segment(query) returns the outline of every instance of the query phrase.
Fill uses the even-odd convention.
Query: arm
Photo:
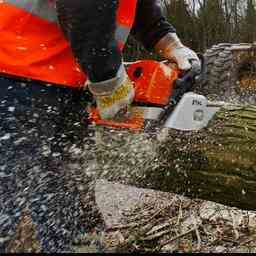
[[[136,18],[134,26],[132,30],[132,34],[143,44],[145,48],[149,50],[153,49],[161,56],[167,59],[174,60],[178,65],[180,69],[187,70],[191,68],[191,60],[198,62],[200,66],[200,62],[195,52],[188,48],[183,45],[178,37],[174,28],[165,18],[163,14],[160,0],[138,0],[138,4],[137,9]]]
[[[94,83],[111,79],[115,77],[121,65],[121,54],[119,50],[115,39],[116,21],[116,13],[118,6],[118,2],[114,0],[56,0],[56,6],[60,25],[70,43],[71,48],[83,71],[87,73],[90,81]]]
[[[116,15],[118,8],[119,1],[113,0],[57,0],[56,4],[60,25],[69,42],[73,52],[79,63],[83,71],[88,74],[89,80],[88,87],[96,101],[100,116],[105,119],[114,118],[123,109],[128,109],[127,106],[132,102],[134,95],[134,91],[133,86],[127,75],[122,61],[122,57],[115,38],[116,24]]]
[[[163,14],[160,0],[138,0],[135,22],[131,33],[135,38],[143,44],[145,48],[149,50],[153,49],[157,42],[162,38],[168,33],[175,33],[176,31],[174,27],[167,21]]]

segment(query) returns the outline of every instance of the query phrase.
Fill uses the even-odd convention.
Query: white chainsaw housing
[[[218,103],[219,104],[208,103],[207,98],[202,95],[196,94],[192,92],[189,92],[184,95],[166,121],[164,125],[166,127],[172,128],[174,129],[186,131],[199,130],[206,127],[215,114],[220,108],[222,104]]]

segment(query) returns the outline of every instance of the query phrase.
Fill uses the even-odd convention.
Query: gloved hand
[[[92,93],[94,95],[99,113],[102,119],[125,119],[127,116],[129,110],[129,106],[132,102],[135,95],[135,92],[132,81],[129,78],[123,66],[122,65],[115,78],[105,81],[94,83],[89,84],[89,89]]]
[[[178,67],[182,70],[187,70],[191,69],[191,61],[196,62],[198,62],[198,66],[201,67],[201,63],[196,53],[192,50],[182,44],[176,33],[168,33],[156,44],[155,49],[159,55],[169,60],[175,61],[178,65]]]

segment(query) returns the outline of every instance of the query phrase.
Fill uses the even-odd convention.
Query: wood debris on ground
[[[101,180],[96,187],[96,199],[105,221],[106,225],[106,229],[101,234],[101,242],[102,250],[106,252],[196,252],[256,252],[256,211],[245,211],[208,201],[198,200],[193,200],[179,195],[151,190],[140,189],[119,184],[115,184]]]

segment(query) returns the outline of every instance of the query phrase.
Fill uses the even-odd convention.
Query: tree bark
[[[101,170],[99,177],[114,181],[137,186],[182,194],[195,198],[200,198],[238,207],[244,209],[256,209],[256,107],[252,106],[225,105],[216,115],[206,128],[197,132],[187,132],[177,131],[173,129],[168,129],[168,136],[163,140],[156,139],[157,136],[153,136],[148,134],[139,134],[125,131],[117,132],[112,131],[108,135],[106,130],[102,133],[98,131],[101,137],[98,139],[97,150],[97,158],[98,170]],[[107,137],[111,135],[111,140]],[[105,138],[107,142],[104,143]]]

